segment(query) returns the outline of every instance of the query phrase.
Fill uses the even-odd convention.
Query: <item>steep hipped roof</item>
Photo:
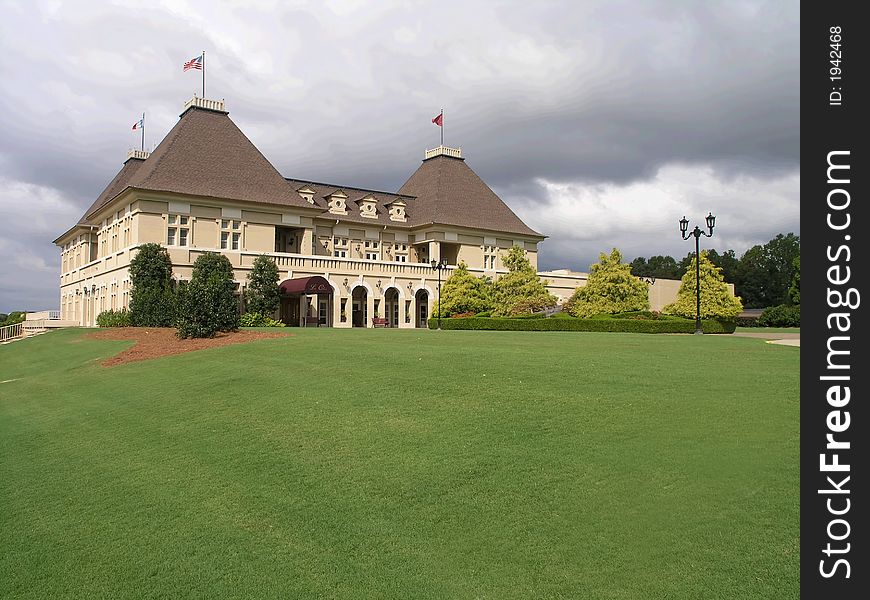
[[[425,160],[400,189],[398,193],[416,196],[412,210],[408,210],[409,225],[414,226],[429,223],[436,223],[541,237],[545,237],[525,225],[511,210],[462,159],[443,155],[439,155]]]
[[[78,223],[88,225],[93,223],[86,218],[126,188],[132,178],[145,161],[138,158],[129,158],[124,164],[121,169],[89,208],[85,212]]]
[[[314,192],[313,197],[316,206],[325,212],[322,216],[345,222],[364,224],[388,224],[395,227],[409,227],[409,222],[391,221],[388,205],[398,200],[405,202],[408,207],[407,211],[412,210],[413,203],[417,201],[413,197],[392,192],[388,192],[287,178],[287,183],[295,190],[309,189]],[[347,215],[338,215],[328,212],[328,197],[335,192],[343,192],[347,197]],[[377,209],[377,218],[362,217],[360,213],[359,201],[369,197],[375,198]]]
[[[301,207],[311,207],[294,192],[279,173],[223,111],[215,111],[194,106],[184,111],[179,121],[127,182],[128,186],[141,189]]]

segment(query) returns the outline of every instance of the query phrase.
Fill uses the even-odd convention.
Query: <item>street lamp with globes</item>
[[[683,240],[687,240],[691,237],[695,237],[696,252],[696,315],[695,334],[703,334],[700,316],[700,269],[699,246],[699,236],[712,237],[716,217],[710,212],[706,218],[706,223],[709,233],[704,232],[696,225],[690,233],[688,229],[689,222],[685,216],[679,221],[681,234]]]

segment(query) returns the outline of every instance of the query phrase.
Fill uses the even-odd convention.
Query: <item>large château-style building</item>
[[[93,326],[100,311],[128,307],[130,290],[128,267],[138,245],[155,241],[168,249],[177,280],[190,279],[193,262],[204,252],[221,252],[232,262],[239,291],[243,292],[253,260],[265,253],[274,259],[282,276],[280,318],[291,325],[372,326],[375,318],[384,319],[390,327],[424,327],[437,297],[437,273],[429,263],[446,259],[449,269],[464,260],[472,273],[496,278],[505,271],[500,258],[511,246],[522,246],[533,265],[537,265],[538,244],[547,237],[527,226],[467,165],[459,150],[442,146],[426,151],[422,164],[396,193],[283,177],[231,120],[223,102],[195,97],[186,103],[179,120],[153,152],[131,151],[123,167],[76,224],[54,241],[61,248],[60,319]],[[548,280],[551,291],[564,299],[585,282],[585,274],[557,271],[540,274]]]

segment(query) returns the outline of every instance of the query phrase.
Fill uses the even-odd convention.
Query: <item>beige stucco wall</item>
[[[249,222],[244,229],[243,236],[244,249],[248,251],[261,252],[265,253],[274,251],[275,241],[275,226]]]

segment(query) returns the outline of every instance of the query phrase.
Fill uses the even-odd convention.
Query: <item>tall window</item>
[[[220,245],[221,249],[239,250],[241,245],[241,222],[238,220],[224,219],[221,222],[221,232]]]
[[[496,257],[497,247],[493,246],[484,246],[484,269],[490,269],[494,270],[496,267]]]
[[[186,215],[178,215],[170,214],[168,217],[167,240],[167,245],[172,246],[188,246],[190,228],[189,217]]]

